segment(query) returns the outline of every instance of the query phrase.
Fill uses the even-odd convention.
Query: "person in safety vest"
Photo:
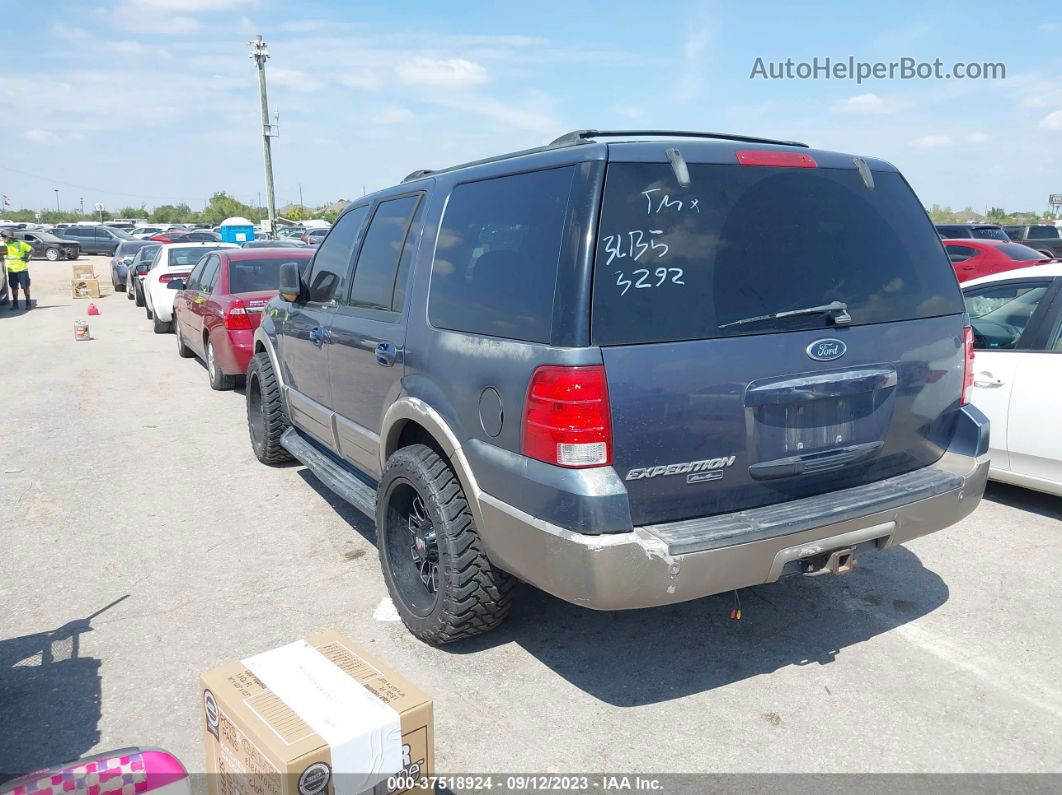
[[[26,309],[31,308],[30,291],[30,280],[28,266],[32,252],[32,248],[27,242],[16,240],[10,231],[5,230],[0,235],[4,247],[0,251],[4,255],[11,295],[11,310],[18,309],[18,291],[20,287],[25,294]]]

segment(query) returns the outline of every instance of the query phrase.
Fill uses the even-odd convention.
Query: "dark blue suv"
[[[266,307],[247,381],[248,420],[255,453],[266,464],[297,458],[340,495],[375,519],[383,574],[398,612],[416,637],[440,644],[490,630],[505,616],[516,578],[580,605],[607,610],[663,605],[801,574],[848,571],[858,557],[948,526],[970,514],[982,496],[988,468],[988,420],[966,401],[972,381],[972,336],[955,277],[932,224],[905,179],[886,162],[757,138],[693,133],[578,131],[544,147],[441,170],[415,172],[398,185],[352,203],[335,223],[304,274],[294,263],[281,269],[280,296]]]

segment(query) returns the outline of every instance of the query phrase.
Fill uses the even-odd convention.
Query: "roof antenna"
[[[863,158],[855,157],[853,161],[865,185],[868,190],[873,190],[875,186],[874,180],[871,169]]]
[[[665,149],[665,154],[669,160],[679,186],[685,188],[690,186],[690,177],[687,164],[680,150],[674,147]]]

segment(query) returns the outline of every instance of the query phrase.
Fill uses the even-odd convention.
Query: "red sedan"
[[[185,283],[174,280],[170,287],[179,290],[174,301],[174,328],[178,343],[178,354],[185,359],[197,355],[206,363],[211,387],[218,390],[231,389],[245,373],[253,352],[253,337],[265,305],[276,294],[281,263],[296,262],[304,269],[314,253],[312,249],[256,248],[252,249],[224,249],[210,253],[198,262]]]
[[[1021,244],[990,239],[946,239],[942,241],[951,261],[957,277],[960,282],[1004,271],[1052,262],[1051,258],[1046,258],[1041,252]]]

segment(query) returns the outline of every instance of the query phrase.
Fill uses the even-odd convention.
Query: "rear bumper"
[[[478,495],[482,519],[481,536],[492,560],[507,571],[564,600],[598,610],[632,609],[676,603],[739,588],[776,581],[802,560],[843,548],[882,549],[940,530],[966,518],[979,504],[988,477],[987,420],[975,409],[966,408],[955,444],[935,465],[880,482],[788,503],[699,520],[636,528],[632,532],[601,535],[578,534],[528,515],[485,493]]]
[[[222,331],[226,337],[220,345],[215,342],[215,355],[223,373],[226,375],[245,376],[250,360],[253,356],[254,338],[254,331],[241,329],[231,330],[226,329]]]

